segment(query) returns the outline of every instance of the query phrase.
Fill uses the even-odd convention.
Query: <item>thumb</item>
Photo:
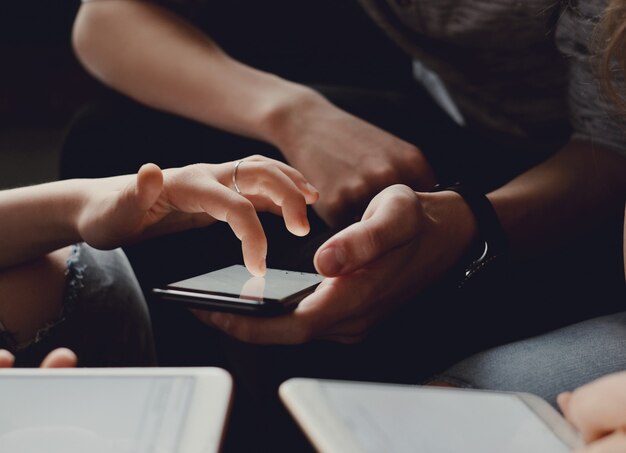
[[[163,174],[160,168],[154,164],[149,163],[142,166],[137,173],[136,177],[132,178],[120,193],[115,204],[111,206],[113,217],[123,229],[140,224],[141,224],[147,211],[155,204],[162,191],[163,185]]]
[[[141,210],[146,211],[152,207],[162,192],[163,186],[163,174],[161,170],[157,165],[150,163],[142,165],[137,174],[135,193],[137,205]]]
[[[419,226],[419,219],[417,215],[415,195],[412,191],[410,196],[397,190],[384,191],[372,200],[364,216],[363,220],[348,227],[331,238],[318,249],[314,258],[314,263],[318,272],[328,277],[343,275],[354,271],[378,259],[392,250],[405,244],[416,236]]]

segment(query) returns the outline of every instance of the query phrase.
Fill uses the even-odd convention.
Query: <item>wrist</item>
[[[464,268],[462,279],[458,286],[460,288],[465,285],[467,281],[471,279],[482,269],[486,267],[493,267],[493,262],[502,260],[497,259],[508,254],[508,238],[500,222],[497,214],[491,202],[484,193],[474,187],[460,183],[445,187],[435,186],[431,191],[436,192],[452,192],[459,195],[470,212],[475,221],[474,247],[468,247],[469,252],[461,260],[461,264]]]
[[[63,181],[63,188],[59,196],[61,200],[58,211],[59,215],[58,224],[62,226],[69,243],[74,243],[82,241],[80,230],[80,219],[89,195],[89,187],[88,180],[82,179],[75,179],[71,180]]]
[[[452,267],[463,258],[477,241],[479,237],[477,222],[471,210],[465,201],[458,193],[450,191],[443,191],[441,192],[417,192],[417,195],[426,215],[431,219],[431,221],[446,231],[446,236],[449,242],[446,248],[449,254],[448,259]]]
[[[260,133],[264,139],[282,150],[294,148],[290,145],[299,135],[303,127],[312,117],[333,107],[331,103],[320,94],[311,88],[301,85],[288,82],[289,86],[282,90],[280,94],[273,99],[263,111],[259,124]]]

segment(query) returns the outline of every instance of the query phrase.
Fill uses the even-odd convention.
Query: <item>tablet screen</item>
[[[339,418],[348,428],[363,451],[370,452],[392,451],[401,453],[421,451],[433,453],[522,453],[533,452],[568,453],[570,450],[519,397],[513,394],[424,389],[401,386],[383,386],[353,383],[349,385],[323,382],[319,385],[323,395]]]
[[[194,387],[195,381],[194,377],[146,376],[85,377],[59,376],[4,376],[0,386],[0,452],[7,453],[63,452],[68,453],[173,453],[177,451]]]

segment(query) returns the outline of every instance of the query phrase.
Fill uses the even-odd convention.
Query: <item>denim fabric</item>
[[[42,328],[30,343],[16,345],[9,333],[0,328],[0,346],[12,350],[16,355],[16,366],[36,366],[49,351],[57,347],[68,347],[77,353],[80,366],[143,366],[156,364],[150,320],[146,303],[131,266],[121,249],[110,251],[100,251],[82,243],[74,246],[72,254],[67,261],[66,280],[62,314],[57,320]]]
[[[560,392],[573,389],[609,373],[626,370],[626,312],[596,318],[553,331],[549,333],[501,346],[473,355],[447,370],[439,379],[460,386],[494,390],[528,392],[538,395],[556,406],[556,397]]]

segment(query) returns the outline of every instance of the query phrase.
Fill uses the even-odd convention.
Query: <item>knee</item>
[[[623,346],[626,341],[626,311],[585,321],[536,337],[494,348],[477,354],[457,364],[444,373],[444,380],[464,386],[492,390],[527,392],[536,394],[556,406],[556,397],[560,392],[573,389],[607,374],[626,369],[626,352]]]
[[[81,359],[81,364],[128,366],[153,365],[155,361],[150,316],[143,294],[127,259],[121,250],[101,251],[82,244],[80,252],[81,256],[74,261],[70,260],[68,271],[70,275],[66,297],[66,304],[70,304],[68,318],[91,347],[86,351]]]
[[[62,302],[65,284],[65,262],[70,255],[72,249],[68,247],[56,251],[36,260],[4,270],[0,274],[0,322],[6,335],[10,334],[13,343],[18,347],[34,340],[40,330],[46,326],[52,324],[62,316],[63,306]]]

